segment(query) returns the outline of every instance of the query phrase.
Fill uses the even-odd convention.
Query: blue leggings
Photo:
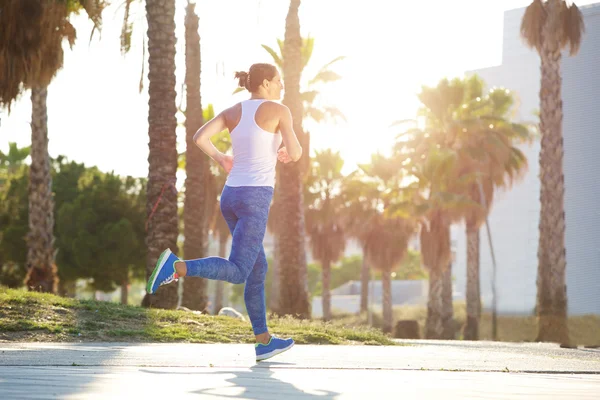
[[[188,276],[193,276],[239,284],[245,283],[244,299],[255,336],[267,332],[265,294],[264,284],[268,267],[263,245],[269,210],[273,194],[273,188],[266,186],[251,186],[235,187],[225,186],[221,195],[220,208],[232,235],[232,246],[229,258],[211,257],[185,261]]]

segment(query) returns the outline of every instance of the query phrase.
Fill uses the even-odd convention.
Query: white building
[[[600,3],[580,8],[584,15],[586,30],[579,54],[574,57],[565,56],[562,63],[564,122],[564,157],[568,308],[571,315],[600,313],[600,180],[597,176],[600,166],[600,77]],[[497,193],[489,219],[497,265],[498,310],[502,313],[532,313],[536,302],[538,230],[540,206],[539,158],[540,142],[522,148],[529,160],[529,169],[523,180],[506,193]],[[520,36],[520,24],[525,9],[505,11],[502,65],[468,72],[479,74],[490,87],[503,86],[518,93],[518,103],[515,116],[516,121],[537,121],[536,113],[539,109],[540,61],[536,52],[525,46]],[[466,284],[466,240],[464,226],[455,226],[452,231],[456,254],[453,270],[458,291],[464,292]],[[485,309],[491,306],[491,285],[492,265],[485,227],[481,228],[481,293]]]

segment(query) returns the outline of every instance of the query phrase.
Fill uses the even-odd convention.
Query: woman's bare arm
[[[220,152],[214,145],[210,139],[215,135],[227,129],[224,112],[222,112],[206,123],[196,132],[193,138],[194,143],[206,154],[221,166],[226,155]]]
[[[279,129],[282,135],[283,142],[289,156],[294,162],[299,160],[302,154],[302,148],[294,131],[293,126],[293,122],[290,110],[286,105],[282,105],[280,115]]]

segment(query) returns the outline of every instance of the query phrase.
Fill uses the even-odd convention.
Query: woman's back
[[[227,126],[231,134],[233,153],[233,167],[228,176],[226,185],[234,187],[245,186],[275,186],[275,169],[277,161],[277,152],[282,142],[282,137],[278,131],[279,119],[277,109],[281,105],[264,99],[251,99],[242,102],[229,109],[225,116]]]
[[[294,131],[291,113],[287,106],[274,101],[280,99],[283,86],[279,72],[272,64],[253,64],[248,72],[236,72],[239,87],[245,87],[252,95],[250,99],[237,104],[225,110],[202,126],[193,137],[193,141],[211,158],[216,162],[229,174],[226,184],[230,186],[274,186],[276,161],[286,163],[298,161],[302,154],[302,148]],[[215,147],[210,138],[227,128],[231,134],[234,156],[223,154]],[[279,148],[283,141],[284,147]]]

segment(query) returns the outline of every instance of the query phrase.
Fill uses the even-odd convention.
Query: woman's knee
[[[246,282],[248,278],[248,276],[242,273],[238,274],[237,274],[229,281],[233,284],[242,284]]]

